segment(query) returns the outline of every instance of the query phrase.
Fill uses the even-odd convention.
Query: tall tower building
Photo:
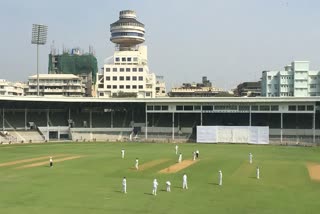
[[[148,67],[147,52],[147,47],[139,44],[144,43],[145,26],[140,22],[137,19],[135,11],[129,10],[120,11],[119,20],[111,24],[110,27],[111,36],[110,41],[116,44],[116,48],[113,57],[109,58],[108,61],[104,63],[103,70],[97,75],[97,96],[106,98],[113,97],[128,97],[149,98],[153,98],[157,95],[156,86],[157,82],[155,74],[150,72]]]

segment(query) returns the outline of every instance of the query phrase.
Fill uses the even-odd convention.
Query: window
[[[176,110],[178,110],[182,111],[183,110],[183,106],[176,106]]]
[[[261,105],[260,107],[260,111],[270,111],[270,106],[265,105]]]
[[[132,68],[132,72],[137,72],[137,68]]]
[[[251,105],[251,110],[254,111],[258,111],[258,106],[257,105],[253,105],[252,107]]]
[[[113,72],[117,72],[117,68],[113,68]]]
[[[143,68],[139,68],[139,72],[143,72]]]
[[[316,88],[316,84],[310,84],[310,88]]]
[[[113,87],[113,89],[117,89],[117,85],[113,85],[112,89]]]
[[[110,68],[106,68],[105,72],[106,70],[106,72],[110,72]]]
[[[139,58],[135,57],[133,59],[134,62],[138,61],[138,59]]]
[[[149,93],[148,91],[146,94],[147,97],[150,97],[151,95],[150,91]]]
[[[131,57],[128,57],[127,60],[129,62],[131,62]]]
[[[271,76],[268,76],[268,80],[271,80]]]
[[[314,106],[312,105],[307,105],[307,111],[313,111],[314,110]]]
[[[126,72],[130,72],[130,68],[126,68]]]
[[[240,105],[239,107],[239,111],[249,111],[250,107],[251,106],[246,106]]]
[[[126,76],[126,81],[130,81],[130,76]]]
[[[139,81],[143,81],[143,76],[139,76]]]
[[[143,89],[143,85],[139,85],[139,89]]]
[[[132,78],[133,81],[136,81],[137,79],[136,75],[135,77],[134,75]]]
[[[305,109],[306,109],[304,105],[298,105],[298,111],[305,111]]]
[[[186,105],[185,107],[184,105],[184,110],[187,111],[193,111],[193,106]]]
[[[119,87],[120,89],[124,89],[124,85],[120,85]]]
[[[106,76],[106,80],[109,81],[110,81],[110,76]]]
[[[107,89],[111,89],[111,85],[107,85]]]
[[[117,76],[113,76],[112,80],[115,81],[117,81]]]
[[[201,106],[194,106],[194,110],[201,110]]]
[[[117,56],[115,59],[116,62],[119,62],[120,60],[119,56],[118,58]]]
[[[132,89],[137,89],[137,87],[138,86],[134,85],[133,84]]]
[[[213,106],[209,105],[205,105],[202,107],[203,111],[212,111],[213,110]]]
[[[296,111],[296,106],[290,105],[289,104],[288,110],[291,111]]]
[[[104,96],[104,93],[99,93],[99,96]]]
[[[156,106],[158,105],[154,106],[154,110],[158,110],[157,111],[161,110],[161,106]]]
[[[163,111],[167,111],[168,110],[168,106],[161,106],[161,107]]]
[[[125,62],[126,60],[126,58],[124,57],[122,57],[122,62]]]
[[[279,111],[279,106],[277,105],[271,105],[271,111]]]
[[[120,76],[119,79],[120,81],[124,81],[124,76]]]
[[[126,85],[126,89],[130,89],[130,85]]]
[[[120,72],[124,72],[124,68],[120,68]]]
[[[153,106],[147,106],[147,110],[150,111],[154,110],[153,109]]]

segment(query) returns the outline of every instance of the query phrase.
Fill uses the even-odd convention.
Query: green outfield
[[[37,214],[58,214],[125,213],[161,213],[165,214],[208,213],[268,213],[272,214],[283,213],[320,213],[320,182],[310,179],[307,164],[320,164],[320,148],[312,147],[256,146],[250,145],[237,145],[179,144],[179,150],[183,155],[183,159],[192,159],[192,152],[199,148],[200,154],[200,160],[179,172],[164,174],[158,172],[176,163],[178,158],[174,151],[174,144],[136,143],[46,143],[48,144],[0,145],[0,213],[7,214]],[[159,186],[157,196],[151,195],[153,178],[158,178]],[[187,173],[189,190],[182,190],[182,173]],[[121,192],[121,184],[123,176],[127,176],[127,195]],[[223,175],[223,186],[218,186],[218,172],[221,168]],[[137,171],[133,169],[136,157],[139,157],[141,170]],[[165,192],[165,183],[169,179],[172,184],[171,193]],[[255,178],[256,166],[260,167],[260,181]],[[248,156],[249,152],[253,153],[253,165],[248,164]],[[49,156],[53,156],[54,168],[49,168]],[[126,150],[125,159],[121,159],[121,148]]]

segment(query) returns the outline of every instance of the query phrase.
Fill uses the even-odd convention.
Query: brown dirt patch
[[[307,166],[309,173],[310,178],[313,180],[320,181],[320,164],[312,163],[308,163]]]
[[[51,157],[57,157],[66,156],[66,154],[56,154],[58,155],[47,156],[43,156],[35,158],[25,159],[14,161],[2,163],[1,162],[0,167],[7,166],[8,166],[24,163],[32,162],[41,160],[48,159]]]
[[[139,171],[141,171],[151,168],[155,166],[169,161],[169,159],[162,159],[158,160],[154,160],[143,164],[139,166]]]
[[[49,165],[49,161],[42,161],[44,162],[39,162],[31,164],[24,165],[16,168],[17,169],[30,168],[40,166]],[[71,156],[59,159],[53,159],[53,164],[60,162],[69,160],[76,159],[83,157],[82,155],[77,155],[79,156]]]
[[[159,173],[164,173],[168,174],[170,173],[174,173],[186,168],[195,163],[199,161],[195,160],[195,161],[192,160],[185,160],[180,163],[177,163],[166,168],[159,171]]]

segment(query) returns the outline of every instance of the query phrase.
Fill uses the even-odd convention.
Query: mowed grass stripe
[[[41,160],[48,159],[51,157],[58,157],[65,156],[68,154],[59,154],[55,155],[51,155],[53,156],[47,155],[49,156],[43,156],[35,158],[32,158],[19,160],[8,162],[2,163],[1,162],[0,167],[9,166],[25,163],[37,161]]]
[[[15,168],[17,169],[30,168],[40,166],[48,165],[49,163],[49,161],[42,161],[44,162],[39,162],[25,165],[18,167]],[[64,161],[76,159],[83,157],[82,155],[77,155],[79,156],[72,156],[58,159],[54,160],[53,159],[53,163],[63,162]]]

